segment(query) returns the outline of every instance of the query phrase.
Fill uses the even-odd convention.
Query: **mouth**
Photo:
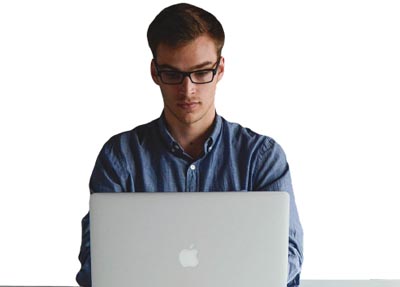
[[[178,106],[179,107],[184,110],[189,111],[193,110],[199,106],[201,104],[198,102],[186,102],[182,103],[179,103]]]

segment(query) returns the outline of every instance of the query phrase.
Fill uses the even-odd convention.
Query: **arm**
[[[115,156],[115,154],[112,142],[110,140],[102,149],[97,159],[90,181],[90,193],[101,192],[121,192],[123,189],[121,182],[122,182],[122,177],[125,173],[121,165],[121,161]],[[81,264],[81,268],[76,276],[76,280],[79,286],[90,287],[92,286],[91,277],[91,266],[90,243],[90,217],[89,213],[82,219],[82,240],[79,257],[79,260]]]
[[[76,280],[79,286],[90,287],[91,285],[91,267],[90,246],[89,217],[89,212],[82,220],[82,240],[80,252],[79,256],[79,260],[81,263],[81,268],[76,277]]]
[[[286,160],[285,153],[279,145],[271,139],[267,138],[258,156],[257,161],[255,179],[255,190],[276,191],[285,191],[289,193],[290,199],[290,211],[289,234],[289,240],[288,261],[289,265],[288,272],[288,287],[298,286],[300,283],[300,276],[303,259],[303,232],[298,213],[291,181],[289,166]]]

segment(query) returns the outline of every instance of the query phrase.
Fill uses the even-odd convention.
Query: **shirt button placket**
[[[191,192],[193,192],[197,191],[197,172],[197,168],[195,164],[191,164],[187,170],[186,187],[186,191]]]

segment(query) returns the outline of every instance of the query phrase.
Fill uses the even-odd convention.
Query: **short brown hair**
[[[223,28],[221,24],[215,16],[201,8],[185,3],[180,3],[168,7],[162,10],[155,18],[149,26],[147,34],[148,43],[155,59],[158,46],[162,43],[173,47],[190,42],[191,41],[204,34],[210,36],[214,41],[216,45],[218,58],[220,56],[224,44],[225,36]]]

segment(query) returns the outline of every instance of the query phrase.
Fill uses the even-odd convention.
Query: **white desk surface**
[[[400,287],[400,280],[302,280],[300,287]],[[67,286],[42,286],[38,285],[32,286],[28,286],[6,285],[0,285],[0,287],[69,287]],[[75,286],[68,286],[71,287],[77,287]]]
[[[400,287],[400,280],[301,280],[301,283],[300,287]]]

